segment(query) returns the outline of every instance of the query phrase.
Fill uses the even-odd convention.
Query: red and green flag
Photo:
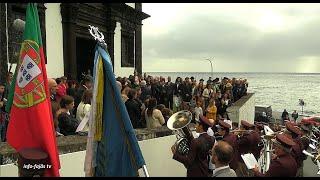
[[[26,11],[26,22],[23,41],[21,47],[19,60],[13,80],[10,93],[8,100],[8,108],[10,111],[10,118],[7,133],[7,141],[17,152],[25,148],[39,148],[48,154],[49,158],[48,162],[50,166],[45,171],[45,176],[60,176],[59,173],[60,165],[58,153],[54,126],[52,117],[50,100],[44,54],[37,6],[35,3],[28,3]]]

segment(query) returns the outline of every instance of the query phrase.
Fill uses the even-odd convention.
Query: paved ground
[[[320,175],[317,175],[318,170],[319,171],[317,166],[313,163],[310,157],[308,157],[308,159],[304,161],[303,176],[304,177],[320,177]]]

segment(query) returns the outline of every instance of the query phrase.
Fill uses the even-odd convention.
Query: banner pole
[[[147,169],[146,165],[143,165],[143,170],[146,177],[150,177]]]

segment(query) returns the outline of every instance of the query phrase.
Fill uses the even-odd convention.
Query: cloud
[[[153,6],[149,4],[147,10],[143,7],[145,12],[152,16],[144,21],[143,30],[143,69],[147,71],[172,71],[172,69],[178,71],[194,71],[194,66],[204,63],[201,60],[208,58],[213,58],[217,69],[221,71],[233,72],[257,72],[261,71],[266,72],[320,72],[319,62],[320,58],[320,37],[317,35],[320,28],[320,19],[317,14],[320,9],[320,5],[316,4],[312,5],[304,4],[300,6],[289,4],[282,5],[272,4],[263,6],[254,4],[223,4],[215,5],[197,4],[192,7],[189,4],[175,5],[168,9],[168,6]],[[308,64],[310,70],[300,68],[302,59]],[[167,15],[159,23],[153,22],[153,12],[155,21],[161,19],[161,13]],[[196,71],[208,71],[207,67]],[[157,11],[153,11],[156,7]]]

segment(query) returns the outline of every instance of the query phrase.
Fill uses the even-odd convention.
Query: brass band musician
[[[257,146],[261,143],[261,138],[259,134],[255,129],[255,125],[243,120],[242,119],[240,129],[243,130],[247,130],[239,137],[238,142],[239,150],[238,157],[239,161],[238,163],[238,167],[236,171],[238,177],[251,176],[252,176],[251,172],[247,169],[240,155],[243,154],[251,153],[256,157],[254,158],[259,159],[260,153],[262,147]]]
[[[237,137],[235,134],[231,133],[230,132],[230,128],[231,128],[230,124],[227,123],[222,120],[219,120],[218,123],[218,125],[216,125],[217,130],[217,134],[223,137],[222,140],[228,143],[232,147],[234,151],[233,151],[234,153],[230,163],[230,168],[234,170],[238,169],[237,168],[238,162],[239,161],[237,153],[238,153],[238,150]]]
[[[301,135],[302,137],[303,133],[299,128],[295,127],[293,123],[289,122],[285,122],[286,130],[284,133],[289,137],[292,138],[295,143],[295,144],[292,148],[292,155],[296,161],[298,166],[297,175],[298,177],[302,177],[303,175],[303,161],[308,158],[306,156],[303,152],[304,146],[301,140]]]
[[[295,177],[297,172],[297,164],[294,158],[291,154],[291,150],[295,143],[292,139],[287,136],[283,134],[277,134],[275,139],[272,140],[274,148],[275,154],[272,159],[271,162],[270,166],[268,170],[265,174],[260,173],[258,168],[257,166],[253,169],[254,175],[254,176],[277,177]]]
[[[209,171],[209,155],[215,141],[214,137],[207,135],[207,131],[211,124],[207,118],[201,115],[198,121],[196,121],[195,129],[196,127],[196,132],[200,134],[198,138],[195,138],[191,140],[190,144],[190,148],[189,152],[185,155],[179,154],[176,150],[176,148],[174,144],[171,148],[173,155],[173,159],[174,159],[182,163],[187,169],[187,177],[207,177],[211,174]]]

